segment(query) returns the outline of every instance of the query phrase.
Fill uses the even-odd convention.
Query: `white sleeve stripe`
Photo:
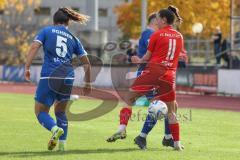
[[[87,56],[87,52],[85,50],[84,54],[79,55],[80,57]]]
[[[84,53],[83,54],[79,54],[80,57],[87,56],[88,55],[86,51],[84,49]]]
[[[39,40],[36,39],[32,41],[39,42],[41,44],[43,43]]]

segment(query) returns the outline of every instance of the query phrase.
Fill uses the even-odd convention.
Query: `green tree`
[[[3,8],[5,4],[5,0],[0,0],[0,9],[4,9]]]

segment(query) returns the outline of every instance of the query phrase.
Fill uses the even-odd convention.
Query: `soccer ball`
[[[79,99],[79,95],[71,95],[70,98],[70,100],[74,101]]]
[[[167,115],[168,111],[167,105],[163,102],[159,100],[154,100],[156,101],[151,102],[148,109],[149,114],[155,119],[161,119],[165,117]]]

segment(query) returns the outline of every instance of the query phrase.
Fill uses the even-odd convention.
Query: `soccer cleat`
[[[105,141],[110,142],[114,142],[119,139],[125,139],[127,135],[126,136],[126,131],[122,131],[124,132],[118,132],[114,134]]]
[[[184,150],[184,146],[179,143],[180,142],[175,142],[174,145],[174,150],[179,151],[180,151]]]
[[[164,137],[162,141],[162,145],[166,147],[173,147],[174,149],[174,142],[172,138],[168,139],[167,139]]]
[[[64,133],[63,129],[58,127],[53,133],[51,138],[48,143],[48,150],[52,150],[56,147],[59,137],[64,134]]]
[[[146,142],[146,138],[139,136],[137,136],[134,140],[135,144],[138,145],[138,146],[140,149],[144,150],[148,147],[145,146],[147,145]]]

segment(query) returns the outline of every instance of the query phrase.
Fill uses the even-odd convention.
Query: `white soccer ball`
[[[150,103],[148,110],[149,113],[152,117],[153,115],[153,118],[157,119],[161,119],[165,117],[166,115],[167,117],[168,110],[167,105],[162,101],[158,100],[154,100],[154,101]]]
[[[70,100],[74,101],[79,99],[79,95],[70,95]]]

